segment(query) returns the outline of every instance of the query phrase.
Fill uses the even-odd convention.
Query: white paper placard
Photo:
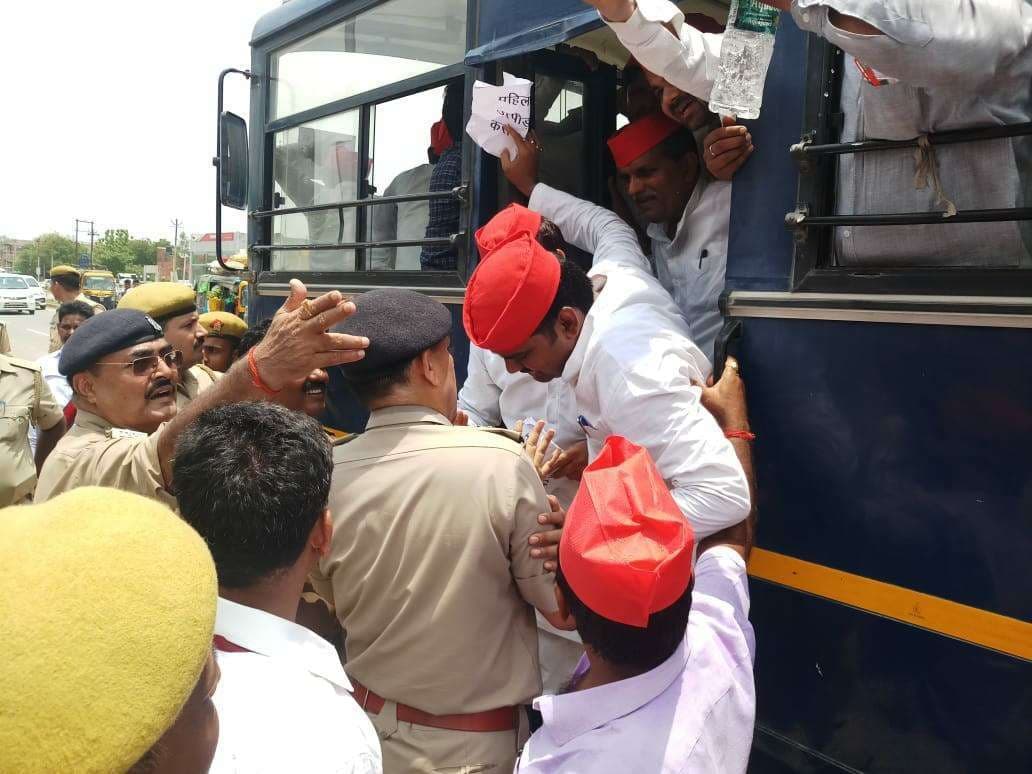
[[[474,82],[472,94],[471,115],[465,130],[476,144],[489,153],[499,158],[506,148],[514,159],[517,154],[515,144],[504,132],[504,126],[512,126],[521,136],[526,137],[530,127],[531,91],[533,85],[531,81],[503,73],[503,86],[496,86],[479,81]]]

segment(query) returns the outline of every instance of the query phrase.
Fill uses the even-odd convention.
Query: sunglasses
[[[131,366],[134,376],[149,376],[158,366],[159,357],[170,368],[179,368],[183,361],[183,356],[181,351],[174,349],[169,349],[157,354],[141,357],[128,362],[99,362],[94,365],[108,365]]]

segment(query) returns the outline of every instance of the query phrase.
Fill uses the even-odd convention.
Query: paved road
[[[47,353],[49,346],[49,323],[54,310],[49,308],[36,312],[32,315],[5,313],[0,314],[0,321],[6,325],[12,346],[12,355],[24,359],[35,360]]]

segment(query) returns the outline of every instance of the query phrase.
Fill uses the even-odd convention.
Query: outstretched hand
[[[707,169],[714,178],[723,181],[730,181],[737,172],[754,152],[751,136],[746,127],[735,123],[735,118],[724,116],[722,120],[722,126],[708,133],[703,141],[704,158]]]
[[[369,341],[367,337],[328,332],[328,329],[355,313],[355,304],[344,300],[340,292],[332,291],[308,301],[306,287],[297,278],[290,281],[291,294],[274,317],[265,338],[254,347],[254,359],[263,382],[272,390],[282,389],[286,384],[303,379],[314,370],[354,362],[364,357]]]

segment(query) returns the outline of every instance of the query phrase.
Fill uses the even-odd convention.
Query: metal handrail
[[[962,210],[947,218],[943,212],[921,212],[863,215],[810,216],[804,210],[796,210],[786,214],[785,223],[788,228],[796,228],[842,226],[899,225],[988,222],[1032,220],[1032,208],[1005,208],[981,210]]]
[[[453,246],[466,236],[464,231],[447,237],[431,238],[416,240],[388,240],[361,242],[334,243],[292,244],[275,244],[251,245],[249,249],[265,251],[278,250],[288,251],[311,250],[327,250],[346,249],[350,250],[426,246]]]
[[[815,145],[808,137],[790,147],[790,153],[801,163],[808,157],[827,155],[838,155],[873,152],[917,147],[920,138],[916,137],[905,140],[869,140]],[[1017,124],[943,131],[926,135],[928,142],[932,145],[942,145],[973,142],[1032,134],[1032,122]]]
[[[468,188],[468,184],[464,184],[447,191],[430,192],[380,197],[369,197],[361,199],[300,207],[284,208],[251,212],[248,217],[256,219],[284,215],[323,211],[339,210],[364,206],[372,206],[386,204],[445,199],[455,199],[459,201],[465,201]]]

